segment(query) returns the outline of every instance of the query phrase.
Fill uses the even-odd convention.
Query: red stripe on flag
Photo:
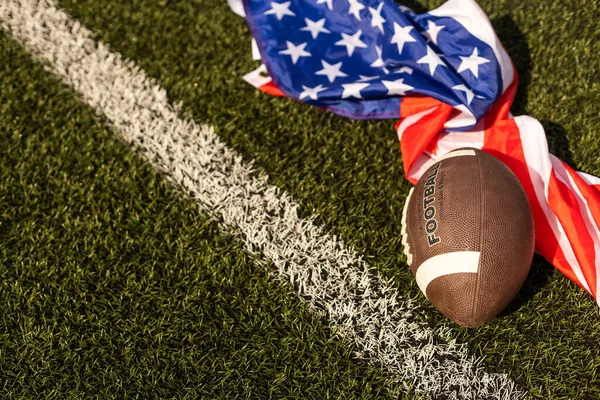
[[[559,220],[569,241],[582,272],[590,289],[592,295],[595,296],[595,259],[594,242],[586,226],[579,203],[576,194],[570,189],[568,185],[557,176],[557,171],[553,169],[548,185],[548,202],[552,210]]]
[[[412,96],[403,97],[401,102],[400,111],[400,118],[402,119],[409,116],[414,115],[442,104],[446,105],[445,104],[433,98],[427,96],[419,95],[410,95]]]
[[[515,73],[512,82],[485,115],[483,119],[483,123],[484,129],[494,126],[496,124],[510,119],[510,108],[511,108],[517,91],[518,81],[518,76],[515,69]]]
[[[286,97],[284,93],[277,87],[273,81],[272,81],[260,86],[259,89],[260,90],[264,92],[273,96],[280,97]]]
[[[593,262],[585,266],[584,273],[594,296],[600,304],[600,280],[599,282],[600,269],[600,192],[597,187],[589,184],[581,175],[571,168],[565,163],[557,159],[556,161],[562,163],[567,173],[574,191],[575,191],[580,203],[581,212],[585,222],[586,227],[594,243],[594,247],[595,257]]]
[[[402,133],[400,145],[405,173],[406,178],[415,183],[416,181],[409,176],[409,172],[417,159],[436,138],[439,132],[441,132],[453,108],[445,103],[437,102],[438,104],[432,108],[430,106],[431,112],[427,113],[427,109],[420,112],[424,114],[417,121],[419,122],[408,126]],[[421,99],[423,103],[414,102],[410,105],[415,110],[425,104],[425,99]],[[404,98],[401,104],[401,113],[404,106]],[[397,127],[399,130],[402,126],[402,120]]]

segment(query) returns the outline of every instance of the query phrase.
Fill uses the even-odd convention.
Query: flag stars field
[[[369,98],[373,100],[369,107],[362,107],[358,102],[346,101],[338,78],[345,78],[343,84],[380,79],[392,82],[399,78],[389,74],[408,72],[402,84],[412,87],[411,92],[425,94],[454,106],[471,106],[472,97],[465,95],[453,96],[450,90],[438,91],[431,78],[442,68],[447,68],[443,75],[450,79],[449,89],[462,83],[472,91],[488,93],[490,98],[498,95],[502,87],[493,82],[504,67],[494,62],[483,71],[479,66],[490,62],[479,54],[489,54],[489,45],[463,26],[457,26],[453,19],[439,13],[412,23],[411,12],[400,13],[405,9],[389,2],[369,3],[353,0],[342,0],[331,3],[335,10],[330,10],[327,3],[312,0],[306,3],[258,0],[247,3],[251,14],[256,13],[258,18],[253,26],[256,41],[261,49],[266,49],[263,62],[274,76],[300,74],[310,80],[301,84],[293,79],[280,80],[281,91],[297,99],[308,100],[313,104],[350,118],[369,119],[382,117],[395,118],[400,116],[400,97],[383,100],[389,91],[382,83],[369,87]],[[338,98],[328,96],[327,101],[313,100],[302,86],[313,88],[322,83],[339,94]],[[464,47],[449,46],[455,33],[464,39]],[[258,86],[269,83],[271,77],[260,79],[247,77],[247,81]],[[476,116],[486,110],[485,105],[476,102],[470,111]],[[411,74],[415,66],[426,74]],[[266,6],[274,17],[264,16]],[[283,23],[276,23],[275,19],[289,18]],[[472,75],[478,80],[462,81]],[[356,13],[356,18],[349,17],[347,13]],[[453,35],[446,34],[451,25]],[[274,50],[282,56],[276,59]],[[483,74],[485,70],[485,79],[479,79]],[[449,70],[449,61],[454,68]],[[343,15],[343,23],[338,19]]]

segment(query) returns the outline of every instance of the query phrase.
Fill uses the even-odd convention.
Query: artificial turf
[[[25,51],[0,32],[0,53],[4,62],[0,67],[0,252],[0,399],[156,398],[394,398],[396,390],[389,377],[375,367],[351,361],[351,345],[333,338],[325,323],[289,294],[289,290],[268,278],[268,271],[257,267],[240,242],[220,232],[218,225],[199,212],[196,204],[178,192],[111,132],[79,98],[36,64]]]
[[[365,397],[394,396],[384,372],[350,361],[350,345],[332,339],[325,325],[278,285],[231,240],[123,145],[69,90],[63,88],[3,34],[1,71],[0,124],[2,157],[0,161],[1,305],[5,321],[1,338],[0,371],[10,377],[2,387],[7,395],[77,397],[82,394],[176,397],[182,396],[233,397]],[[317,221],[363,254],[370,265],[392,278],[403,296],[417,300],[419,317],[436,326],[446,326],[478,356],[486,356],[486,370],[505,373],[537,398],[600,398],[600,326],[597,306],[590,297],[541,259],[536,259],[530,276],[517,300],[498,318],[476,331],[459,328],[440,317],[419,292],[403,260],[399,233],[401,210],[409,185],[404,179],[393,121],[351,121],[288,100],[268,97],[245,84],[240,77],[257,66],[250,58],[250,35],[242,19],[232,14],[224,1],[211,0],[114,2],[107,0],[61,0],[60,4],[118,52],[133,60],[166,88],[173,103],[180,101],[195,120],[211,123],[228,144],[269,174],[271,181],[300,200],[303,215],[317,214]],[[520,73],[521,85],[513,112],[538,117],[546,128],[551,151],[584,172],[600,175],[600,25],[600,5],[594,1],[488,1],[481,2]],[[441,2],[404,2],[420,13]]]

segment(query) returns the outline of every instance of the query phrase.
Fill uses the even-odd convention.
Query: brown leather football
[[[520,289],[529,271],[533,256],[535,239],[533,215],[525,191],[512,171],[495,157],[477,149],[464,148],[450,152],[429,168],[410,192],[405,205],[402,222],[402,236],[405,253],[412,272],[420,288],[432,304],[445,316],[465,327],[477,327],[496,316],[511,302]]]

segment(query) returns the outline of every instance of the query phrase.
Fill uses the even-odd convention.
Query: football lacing
[[[407,259],[407,263],[410,267],[412,265],[413,257],[410,251],[410,247],[408,242],[407,223],[407,216],[408,206],[412,193],[413,195],[414,187],[412,187],[409,192],[406,199],[402,214],[401,229],[403,252]]]

